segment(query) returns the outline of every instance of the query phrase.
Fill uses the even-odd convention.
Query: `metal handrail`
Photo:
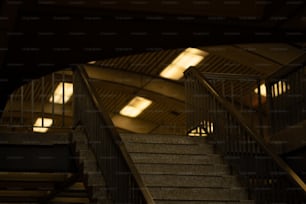
[[[293,169],[284,162],[279,156],[269,149],[267,145],[265,143],[260,136],[259,136],[250,128],[251,126],[244,119],[240,112],[237,111],[233,106],[220,96],[217,92],[201,72],[194,68],[190,68],[184,72],[185,75],[190,74],[198,80],[214,97],[224,108],[237,119],[242,127],[247,131],[266,153],[267,154],[276,162],[283,171],[285,171],[289,178],[302,189],[304,194],[306,195],[306,185],[302,179],[295,173]]]
[[[113,123],[103,106],[101,102],[97,97],[97,93],[93,86],[91,85],[89,81],[89,77],[84,67],[82,66],[78,66],[75,70],[81,77],[85,85],[91,99],[99,115],[105,123],[106,125],[107,123],[107,128],[109,131],[114,144],[119,148],[123,158],[125,160],[130,172],[131,172],[133,178],[136,182],[138,186],[138,188],[141,192],[144,199],[148,204],[154,203],[153,198],[147,187],[146,187],[142,178],[137,171],[127,150],[122,141],[122,140]],[[99,157],[99,154],[95,156]]]

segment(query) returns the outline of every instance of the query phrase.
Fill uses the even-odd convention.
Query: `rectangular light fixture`
[[[289,84],[288,84],[284,81],[279,81],[273,85],[272,91],[273,93],[272,92],[272,97],[276,97],[284,93],[288,90],[290,90],[290,88]],[[266,88],[265,84],[261,84],[260,87],[260,94],[265,97],[266,97],[267,93],[266,92]],[[258,93],[258,88],[256,88],[255,87],[254,91],[257,95]]]
[[[195,66],[199,64],[208,54],[208,53],[202,50],[194,48],[187,48],[174,59],[172,63],[163,70],[160,74],[160,76],[166,78],[174,80],[178,80],[183,77],[183,72],[191,66]]]
[[[142,97],[137,96],[133,98],[125,107],[121,109],[120,114],[125,116],[132,117],[136,117],[141,113],[149,106],[151,105],[152,101],[143,97]]]
[[[188,136],[208,136],[209,133],[213,133],[213,123],[209,121],[205,121],[205,120],[201,122],[200,121],[200,125],[191,130],[188,134]]]
[[[51,127],[53,123],[53,120],[50,118],[37,118],[33,126],[33,132],[37,132],[44,133],[48,131],[49,127]]]
[[[266,97],[267,92],[266,94],[266,88],[265,84],[261,84],[260,87],[260,94],[265,97]],[[254,91],[257,95],[258,93],[258,88],[255,88]]]
[[[73,93],[73,84],[71,83],[64,82],[60,82],[56,88],[52,96],[50,97],[49,102],[53,103],[52,102],[54,96],[54,103],[61,104],[63,103],[63,99],[66,104],[70,99]]]

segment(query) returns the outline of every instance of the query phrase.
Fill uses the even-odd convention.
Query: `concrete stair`
[[[246,191],[239,182],[236,176],[231,175],[229,167],[222,158],[222,157],[214,152],[213,146],[207,143],[204,138],[193,138],[185,136],[155,135],[125,134],[120,134],[123,142],[131,156],[133,161],[145,184],[148,188],[156,204],[232,204],[237,203],[250,204],[254,204],[254,201],[249,200]]]
[[[89,203],[96,204],[112,204],[112,202],[108,195],[106,186],[105,181],[97,164],[96,158],[94,154],[90,148],[89,148],[87,139],[85,134],[80,131],[75,131],[72,138],[75,148],[75,150],[78,156],[77,159],[82,170],[83,170],[84,182],[91,198],[91,202]]]

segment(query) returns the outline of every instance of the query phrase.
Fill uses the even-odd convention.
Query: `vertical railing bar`
[[[34,85],[35,87],[34,83],[35,83],[33,79],[31,82],[31,124],[29,125],[33,126],[34,120]]]
[[[13,92],[10,96],[10,109],[9,107],[10,115],[9,117],[11,118],[9,119],[10,123],[9,121],[10,124],[9,124],[11,128],[13,125],[13,94],[14,94]]]
[[[24,86],[22,86],[21,89],[21,101],[20,99],[21,103],[20,106],[21,104],[21,115],[20,120],[22,128],[24,124]]]
[[[62,129],[65,125],[65,75],[63,71],[62,76],[62,86],[63,84],[62,89]]]
[[[44,81],[44,77],[42,77],[41,80],[41,103],[42,119],[42,127],[44,127],[44,120],[45,116],[44,105],[44,98],[45,90],[43,89],[45,89],[44,85],[45,87]]]
[[[55,107],[54,96],[55,92],[54,94],[55,88],[54,89],[55,81],[55,74],[53,71],[51,78],[52,76],[51,87],[51,97],[52,99],[51,104],[52,120],[55,121],[55,115],[54,111],[55,113]]]
[[[255,81],[257,81],[257,85],[258,93],[257,92],[258,98],[258,114],[256,114],[260,116],[258,116],[259,128],[258,126],[260,135],[263,139],[264,136],[263,127],[263,115],[262,117],[263,113],[262,105],[261,94],[261,87],[260,89],[261,84],[259,79],[257,80]]]

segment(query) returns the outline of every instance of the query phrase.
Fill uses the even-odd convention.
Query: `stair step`
[[[223,188],[228,187],[239,186],[239,184],[237,178],[233,176],[199,176],[187,175],[189,176],[181,175],[143,175],[144,181],[146,185],[146,186],[151,187],[216,187]]]
[[[137,143],[125,143],[128,152],[133,153],[139,152],[144,153],[156,153],[183,154],[191,154],[189,155],[196,154],[201,154],[199,155],[208,154],[213,154],[213,150],[212,146],[204,145],[187,145],[167,144],[157,144]]]
[[[218,164],[214,165],[198,165],[178,164],[175,165],[171,164],[136,164],[136,166],[140,174],[163,174],[184,175],[224,175],[229,174],[229,170],[227,165]]]
[[[124,142],[141,143],[146,143],[165,144],[199,144],[199,142],[204,144],[205,142],[205,138],[193,138],[185,136],[167,135],[150,135],[132,134],[122,134],[120,135]]]
[[[197,201],[181,201],[159,200],[155,200],[155,204],[255,204],[255,202],[251,200],[245,200],[229,201],[203,201],[205,200]]]
[[[158,199],[163,200],[161,199],[170,200],[189,200],[196,201],[202,200],[209,201],[207,200],[216,201],[233,201],[242,199],[245,200],[247,199],[246,193],[244,189],[238,188],[227,189],[213,188],[159,188],[155,188],[151,187],[150,189],[149,187],[151,194],[152,192],[153,199]]]
[[[135,163],[147,163],[174,164],[224,164],[224,162],[221,156],[216,154],[199,155],[195,155],[175,154],[170,154],[150,153],[131,153],[130,155]]]

